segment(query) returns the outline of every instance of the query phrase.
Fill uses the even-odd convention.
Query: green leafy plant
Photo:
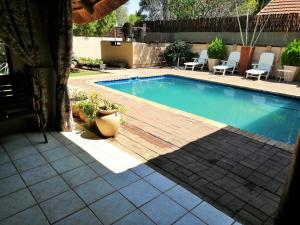
[[[92,93],[89,97],[89,98],[79,101],[78,105],[83,111],[87,116],[88,120],[87,123],[90,124],[91,124],[95,117],[101,102],[101,98],[99,94],[95,93]]]
[[[72,101],[79,101],[86,100],[88,98],[86,93],[84,91],[76,89],[72,89],[71,92],[70,97]]]
[[[125,107],[123,105],[116,103],[111,102],[109,99],[102,99],[102,101],[103,105],[100,108],[103,110],[116,110],[118,112],[122,113],[126,111]]]
[[[226,58],[227,54],[227,50],[224,44],[222,39],[218,37],[217,37],[209,44],[208,49],[208,57],[213,59],[217,59],[224,60]]]
[[[103,64],[103,60],[101,59],[95,59],[83,57],[80,57],[79,60],[79,64],[84,65],[84,64],[91,65],[96,65]]]
[[[296,40],[296,39],[289,43],[289,44],[283,53],[282,52],[281,59],[281,63],[282,65],[295,66],[300,66],[300,40]]]
[[[187,61],[189,61],[194,57],[197,55],[191,51],[191,45],[183,41],[175,41],[174,43],[170,43],[166,48],[163,54],[167,61],[169,65],[174,65],[178,64],[178,58],[179,60],[179,64],[181,64]]]

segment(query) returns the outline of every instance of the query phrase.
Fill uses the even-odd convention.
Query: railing
[[[135,26],[140,26],[144,23],[146,24],[148,32],[239,32],[239,28],[238,23],[236,17],[217,17],[213,18],[205,18],[182,20],[158,21],[143,21]],[[249,19],[249,31],[253,31],[257,22],[258,26],[258,30],[263,24],[267,19],[267,23],[264,29],[265,32],[300,32],[300,14],[279,14],[267,16],[251,16]],[[244,15],[240,20],[242,28],[245,29],[246,25],[246,18]]]

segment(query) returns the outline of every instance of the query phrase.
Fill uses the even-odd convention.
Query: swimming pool
[[[137,77],[123,80],[95,82],[98,84],[117,90],[140,97],[207,118],[230,125],[237,128],[277,140],[285,143],[294,144],[296,140],[298,131],[300,127],[300,100],[254,91],[243,89],[192,79],[171,75],[142,78]]]

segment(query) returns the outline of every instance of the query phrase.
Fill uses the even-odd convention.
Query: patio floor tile
[[[27,138],[23,136],[20,137],[12,140],[6,141],[5,141],[2,143],[4,147],[8,152],[25,146],[31,146],[31,144]]]
[[[39,141],[35,143],[35,147],[41,152],[42,152],[62,146],[62,144],[58,141],[55,139],[50,137],[52,136],[48,135],[49,137],[48,139],[48,143],[44,143]]]
[[[57,225],[102,225],[102,224],[98,219],[88,208],[85,208],[71,215],[60,221],[54,224]]]
[[[102,176],[103,175],[104,175],[111,172],[109,169],[102,164],[97,161],[96,162],[90,163],[89,166],[97,173]]]
[[[71,191],[69,191],[63,193],[59,195],[40,204],[41,207],[50,221],[51,223],[55,222],[60,219],[77,211],[85,206],[83,202],[76,196],[76,194]]]
[[[165,193],[168,196],[176,202],[188,210],[190,210],[195,207],[203,201],[198,197],[193,194],[184,188],[179,185],[176,186]]]
[[[5,152],[0,152],[0,165],[5,163],[10,162],[10,160],[8,156]]]
[[[13,160],[21,159],[38,153],[38,152],[35,147],[31,145],[26,145],[28,146],[21,147],[11,151],[8,151],[8,153],[12,159]]]
[[[146,182],[142,180],[140,180],[136,182],[129,185],[128,186],[121,189],[120,190],[121,194],[123,195],[135,205],[138,207],[139,207],[149,201],[161,194],[162,193]]]
[[[73,187],[84,183],[98,176],[94,171],[87,166],[86,165],[81,167],[80,167],[73,170],[65,173],[63,174],[62,175],[68,184]]]
[[[77,157],[81,159],[81,160],[87,164],[94,162],[96,159],[88,153],[86,152],[83,152],[76,154]]]
[[[0,180],[0,197],[16,191],[18,190],[26,187],[24,183],[19,175],[14,175]]]
[[[125,199],[120,193],[116,192],[90,205],[90,207],[92,210],[101,221],[103,224],[108,225],[106,224],[111,224],[126,215],[135,210],[135,207],[126,199]]]
[[[233,223],[234,221],[234,220],[220,211],[213,207],[209,204],[205,202],[204,202],[192,210],[192,213],[198,217],[206,223],[207,223],[211,225],[229,225]]]
[[[77,157],[73,156],[68,156],[68,157],[55,161],[51,163],[56,170],[60,173],[63,173],[74,169],[83,165],[84,165]]]
[[[141,164],[136,167],[130,169],[138,175],[142,177],[144,177],[154,172],[154,170],[148,166],[144,164]]]
[[[18,170],[22,172],[23,171],[34,168],[47,163],[47,161],[39,154],[33,154],[35,155],[28,156],[28,157],[17,160],[14,162]]]
[[[164,225],[173,223],[186,213],[187,211],[179,205],[165,195],[162,195],[148,203],[142,207],[141,208],[142,211],[156,223],[159,224]]]
[[[74,189],[77,194],[87,203],[85,204],[89,204],[98,200],[104,197],[105,196],[110,194],[116,190],[108,183],[103,179],[99,177],[91,181],[90,181],[78,186]]]
[[[32,193],[38,202],[41,202],[57,195],[68,190],[69,189],[68,185],[64,182],[62,178],[58,176],[57,176],[55,177],[54,177],[34,185],[30,187],[30,189]]]
[[[145,177],[143,178],[155,187],[161,191],[164,192],[173,187],[177,184],[175,183],[169,179],[160,174],[156,172]]]
[[[0,222],[0,225],[47,225],[49,224],[47,220],[39,208],[40,207],[35,206],[34,207],[27,209],[19,213]]]
[[[115,225],[154,225],[154,223],[146,216],[139,210],[135,210],[135,211],[126,216],[117,222],[113,224]]]
[[[13,164],[10,162],[8,163],[7,163],[0,165],[0,179],[3,178],[16,174],[17,174],[17,171]]]
[[[84,151],[83,150],[83,149],[74,143],[69,143],[71,144],[67,144],[66,147],[67,148],[73,153],[76,154]]]
[[[189,213],[185,215],[175,223],[173,224],[176,225],[206,225],[206,223],[205,223],[190,213]]]
[[[22,173],[21,174],[27,185],[31,185],[42,181],[46,179],[50,178],[57,175],[56,171],[48,164],[45,165],[41,166],[40,166],[26,171]]]
[[[105,180],[107,180],[113,186],[117,189],[119,189],[140,179],[137,175],[132,172],[128,170],[127,171],[120,173],[110,173],[103,176]]]
[[[27,189],[23,189],[18,191],[4,197],[0,198],[0,220],[19,212],[36,204],[36,203],[33,198],[29,191]]]
[[[72,155],[72,154],[69,150],[62,146],[56,148],[43,152],[42,151],[42,155],[50,162],[60,159],[64,158],[64,157]]]

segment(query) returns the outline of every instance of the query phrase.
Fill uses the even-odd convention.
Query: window
[[[2,43],[0,39],[0,75],[5,75],[9,73],[9,68],[7,59],[6,48],[3,42]]]

